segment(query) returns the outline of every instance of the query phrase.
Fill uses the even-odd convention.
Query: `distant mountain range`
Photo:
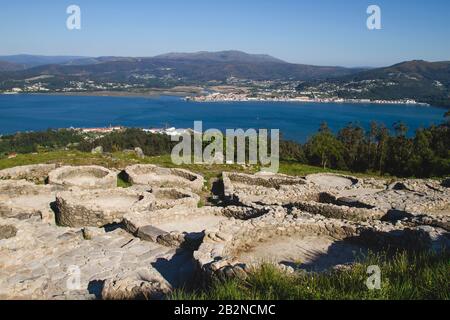
[[[1,63],[5,62],[13,64],[17,66],[18,70],[44,65],[53,64],[63,64],[71,61],[81,59],[85,57],[77,56],[54,56],[32,55],[22,54],[19,55],[0,56],[0,71],[9,71],[11,70],[6,70],[2,68]]]
[[[26,65],[22,64],[14,63],[6,61],[0,61],[0,72],[5,71],[14,71],[23,70],[27,68]]]
[[[285,61],[275,58],[269,55],[263,54],[249,54],[239,51],[234,51],[230,51],[212,52],[203,51],[194,53],[171,53],[159,55],[154,58],[161,59],[175,60],[198,61],[228,62],[255,63],[286,63]]]
[[[176,85],[201,85],[212,82],[223,83],[231,77],[249,80],[295,81],[303,81],[297,91],[320,91],[346,98],[389,99],[400,99],[409,98],[444,106],[450,105],[450,62],[429,62],[418,60],[400,63],[389,67],[373,69],[361,68],[349,68],[334,66],[318,66],[289,63],[271,56],[262,54],[250,54],[238,51],[204,52],[192,53],[169,53],[151,57],[113,57],[47,56],[19,55],[11,56],[0,56],[0,91],[45,79],[45,84],[50,88],[61,88],[69,82],[90,80],[99,83],[119,83],[145,87],[159,86],[168,87]]]
[[[339,96],[345,98],[358,98],[391,100],[408,98],[436,105],[445,106],[450,106],[450,61],[442,62],[429,62],[421,60],[415,60],[400,63],[392,66],[364,71],[351,75],[331,79],[305,82],[299,86],[298,90],[303,91],[309,91],[320,88],[323,91],[332,91]]]
[[[14,70],[10,68],[2,71],[16,71],[2,76],[16,80],[20,80],[41,75],[74,76],[81,74],[99,79],[103,79],[108,77],[112,80],[125,79],[132,74],[162,76],[169,74],[176,78],[183,78],[194,81],[205,81],[216,80],[221,81],[231,77],[259,80],[287,79],[298,80],[309,80],[340,76],[351,74],[362,70],[339,67],[328,67],[294,64],[288,63],[267,55],[258,55],[235,51],[224,51],[220,52],[171,53],[148,58],[113,57],[101,57],[97,58],[85,57],[55,57],[29,56],[0,56],[0,61],[19,63],[26,66],[26,70],[18,67]]]

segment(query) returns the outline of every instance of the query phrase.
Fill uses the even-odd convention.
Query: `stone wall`
[[[102,190],[82,191],[74,190],[57,194],[56,199],[57,212],[56,213],[56,220],[58,224],[62,226],[79,227],[89,226],[100,227],[113,223],[120,223],[124,215],[130,211],[141,212],[150,211],[155,198],[149,193],[135,191],[116,188],[118,189]]]
[[[0,170],[0,180],[26,180],[34,183],[43,184],[47,181],[49,173],[57,167],[56,164],[38,164],[36,165],[31,165],[15,167],[2,170]]]
[[[193,191],[202,191],[204,184],[204,178],[199,175],[183,169],[164,168],[153,165],[142,165],[138,164],[125,168],[124,175],[128,182],[135,185],[147,185],[158,188],[167,187],[176,187],[187,188]]]
[[[355,221],[366,221],[380,219],[386,215],[386,212],[381,210],[373,209],[358,208],[345,206],[339,206],[334,204],[314,202],[300,202],[292,203],[291,206],[310,213],[336,219],[343,219]]]
[[[303,236],[312,235],[321,235],[330,237],[337,240],[344,240],[379,249],[383,248],[388,249],[433,250],[439,251],[450,245],[450,239],[443,229],[422,226],[412,228],[375,221],[368,223],[358,223],[310,215],[300,212],[293,214],[288,214],[281,208],[275,208],[272,212],[262,217],[244,222],[236,220],[224,222],[215,230],[210,230],[206,234],[204,240],[199,249],[193,254],[206,277],[245,277],[246,273],[252,270],[252,266],[243,263],[236,258],[241,250],[245,250],[255,244],[272,239],[287,236],[299,235]]]
[[[118,173],[116,172],[100,166],[81,166],[77,167],[69,166],[65,166],[54,170],[49,173],[49,184],[55,185],[67,188],[74,187],[85,189],[98,189],[113,188],[117,187],[117,177]]]

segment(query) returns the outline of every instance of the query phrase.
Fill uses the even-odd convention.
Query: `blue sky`
[[[404,60],[421,59],[433,61],[450,60],[450,0],[371,0],[207,0],[129,0],[125,1],[103,0],[41,0],[37,1],[21,0],[0,0],[0,55],[24,53],[52,55],[121,56],[150,56],[167,52],[215,51],[233,49],[254,53],[267,53],[290,62],[323,65],[366,66],[380,66],[393,64]],[[369,4],[378,4],[382,11],[382,30],[369,31],[366,26],[366,10]],[[81,7],[81,30],[69,31],[66,27],[66,8],[73,3]]]

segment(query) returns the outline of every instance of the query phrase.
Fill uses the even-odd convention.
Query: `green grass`
[[[362,262],[357,264],[349,270],[315,274],[298,273],[293,275],[289,275],[281,272],[271,265],[265,265],[251,273],[245,281],[237,279],[211,283],[208,288],[191,291],[183,290],[177,290],[167,298],[175,300],[329,300],[422,300],[427,299],[450,300],[450,284],[449,280],[450,268],[450,252],[439,254],[429,253],[422,253],[410,254],[403,252],[388,258],[387,255],[377,254],[371,254]],[[381,269],[381,290],[369,290],[366,285],[367,276],[367,266],[378,265]]]
[[[127,181],[126,181],[119,176],[117,179],[117,187],[122,188],[128,188],[132,186],[132,184]]]
[[[346,171],[335,170],[331,169],[324,169],[321,167],[307,165],[293,161],[281,161],[280,164],[279,172],[287,175],[296,176],[303,176],[311,174],[320,173],[333,173],[352,176],[360,177],[364,177],[381,178],[379,174],[370,172],[362,174],[360,173],[354,173]],[[383,178],[387,178],[384,175]]]
[[[118,152],[108,155],[102,155],[80,152],[73,149],[68,151],[58,151],[42,152],[31,154],[20,154],[16,157],[11,159],[4,158],[0,160],[0,170],[16,166],[44,163],[55,163],[63,165],[101,165],[110,168],[123,169],[128,165],[140,163],[145,164],[153,164],[165,167],[174,168],[183,168],[203,175],[207,181],[212,178],[220,177],[222,172],[227,171],[250,173],[256,173],[261,168],[258,166],[248,166],[221,164],[223,165],[189,164],[177,166],[173,164],[170,155],[147,157],[141,159],[133,154]],[[280,173],[302,176],[307,174],[327,172],[332,172],[352,175],[348,172],[338,171],[311,166],[295,162],[285,161],[281,161],[280,166]],[[376,174],[366,174],[360,176],[369,176],[376,177]]]

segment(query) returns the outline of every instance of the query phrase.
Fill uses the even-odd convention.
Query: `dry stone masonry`
[[[46,222],[54,224],[54,214],[52,208],[55,198],[56,191],[54,187],[46,185],[37,185],[25,180],[9,180],[1,181],[0,179],[0,217],[8,217],[22,220],[27,219],[33,216],[37,216]]]
[[[125,214],[130,211],[144,212],[150,210],[154,201],[154,197],[151,193],[125,189],[117,189],[95,190],[81,191],[77,190],[58,193],[56,197],[56,220],[58,224],[62,226],[77,227],[89,226],[102,227],[109,224],[121,222]]]
[[[203,177],[183,169],[173,169],[163,168],[152,165],[134,165],[126,168],[125,173],[127,180],[134,185],[146,185],[157,188],[172,187],[183,187],[195,191],[201,191],[204,185],[204,181]]]
[[[60,167],[53,165],[35,165],[0,170],[0,299],[161,299],[175,288],[184,287],[212,277],[246,277],[249,272],[262,263],[272,263],[287,272],[321,272],[331,268],[350,267],[361,254],[386,248],[439,251],[450,247],[450,185],[448,180],[401,180],[369,179],[333,174],[317,174],[300,177],[264,173],[253,175],[230,172],[223,173],[223,192],[219,206],[200,206],[199,192],[205,190],[203,176],[185,170],[161,168],[153,165],[136,165],[128,167],[120,174],[133,185],[128,188],[117,188],[117,171],[96,166]]]
[[[54,170],[49,173],[49,184],[55,185],[67,188],[74,187],[78,187],[84,189],[98,189],[115,188],[117,185],[117,172],[115,172],[99,166],[93,166],[75,167],[65,166]]]
[[[10,168],[8,169],[0,170],[0,180],[25,180],[30,181],[35,183],[44,184],[48,178],[49,174],[52,170],[56,169],[57,166],[54,164],[39,164],[35,165],[30,165]]]
[[[444,230],[430,227],[419,227],[411,228],[379,222],[373,224],[359,223],[327,218],[321,216],[304,213],[300,211],[289,214],[279,206],[263,217],[247,221],[232,220],[221,223],[217,228],[208,230],[200,247],[194,254],[199,266],[206,276],[223,278],[236,276],[243,277],[256,266],[262,263],[274,263],[284,270],[292,272],[298,269],[306,269],[314,271],[320,271],[354,262],[360,253],[364,253],[369,249],[374,250],[385,248],[423,249],[440,250],[450,245],[450,239]]]

